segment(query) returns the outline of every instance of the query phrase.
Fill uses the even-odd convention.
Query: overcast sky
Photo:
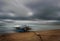
[[[60,0],[0,0],[0,19],[10,19],[23,20],[30,20],[28,19],[33,20],[31,19],[35,20],[33,19],[38,19],[51,20],[60,20]]]

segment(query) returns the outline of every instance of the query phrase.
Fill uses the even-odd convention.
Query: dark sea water
[[[34,21],[17,21],[10,23],[5,23],[7,24],[1,27],[0,25],[0,33],[14,33],[15,31],[15,27],[20,27],[18,26],[23,27],[23,25],[31,26],[29,27],[33,29],[30,31],[38,31],[51,30],[56,29],[60,29],[60,26],[56,25],[43,24],[39,24],[42,22]]]

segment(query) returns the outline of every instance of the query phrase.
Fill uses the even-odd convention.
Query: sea
[[[58,25],[46,24],[48,22],[36,21],[16,21],[10,22],[12,21],[8,21],[6,22],[5,20],[5,25],[0,26],[0,33],[15,33],[15,29],[16,31],[15,27],[23,27],[25,25],[30,26],[28,27],[33,28],[29,31],[38,31],[51,30],[56,29],[60,29],[60,25]]]

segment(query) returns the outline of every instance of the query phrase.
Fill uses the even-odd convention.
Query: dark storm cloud
[[[21,20],[22,19],[22,20],[29,20],[30,19],[32,20],[32,19],[60,20],[60,1],[59,0],[0,0],[0,19],[16,19],[16,20]],[[29,16],[30,14],[28,14],[30,11],[34,13],[31,16]],[[29,10],[31,10],[29,11]],[[25,6],[25,7],[24,6]]]
[[[29,3],[25,5],[32,10],[32,12],[34,12],[34,15],[32,16],[33,18],[37,18],[37,19],[45,19],[45,20],[60,20],[60,5],[59,5],[60,3],[59,3],[60,1],[59,0],[44,0],[42,1],[40,0],[40,1],[37,0],[37,2],[32,2],[32,3]],[[41,1],[41,2],[40,1]]]
[[[59,11],[60,7],[59,9],[57,8],[47,8],[49,7],[46,8],[42,11],[40,10],[36,12],[35,13],[33,16],[34,17],[40,19],[52,20],[59,20],[60,16],[59,17],[60,9]],[[59,13],[58,14],[58,12],[59,12]]]

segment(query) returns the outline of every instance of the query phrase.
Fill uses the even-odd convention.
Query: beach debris
[[[43,40],[39,32],[34,32],[35,35],[38,36],[38,37],[40,41],[44,41]]]

